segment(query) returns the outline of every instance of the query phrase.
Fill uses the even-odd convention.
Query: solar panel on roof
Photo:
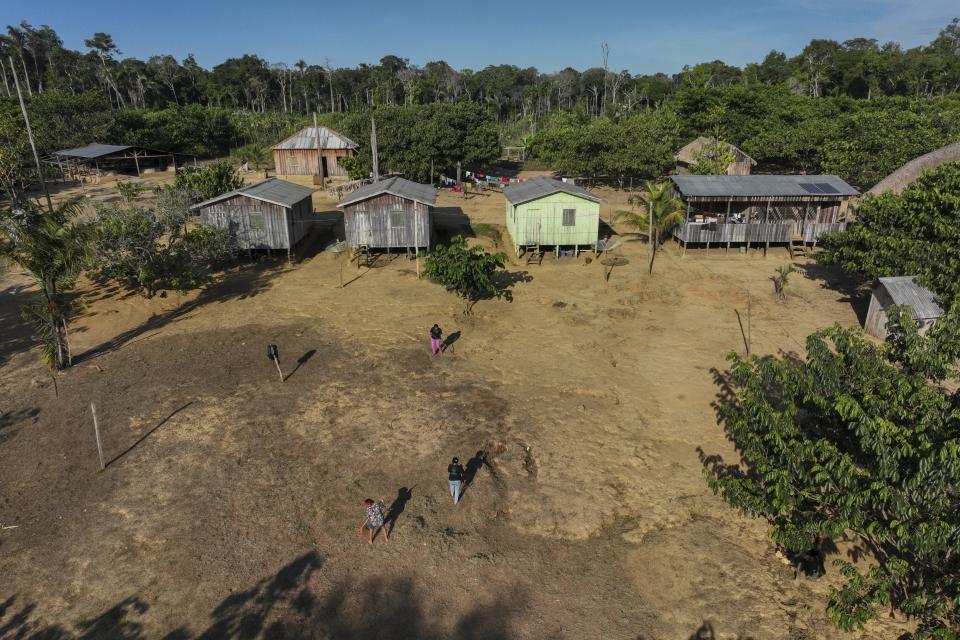
[[[829,183],[821,182],[817,182],[819,183],[814,183],[816,187],[818,187],[822,193],[827,194],[839,194],[839,191],[835,188]]]
[[[822,192],[818,187],[818,183],[812,183],[802,182],[797,184],[805,191],[812,194],[821,194]]]

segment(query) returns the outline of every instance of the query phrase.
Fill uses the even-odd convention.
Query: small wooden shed
[[[873,290],[864,327],[867,333],[883,339],[888,335],[887,326],[887,312],[892,305],[903,305],[909,307],[921,333],[926,333],[945,313],[937,303],[935,294],[917,283],[915,277],[909,276],[900,277],[881,277]]]
[[[398,177],[394,177],[361,186],[337,205],[343,210],[346,241],[349,247],[354,248],[364,246],[371,249],[380,248],[430,249],[432,245],[432,215],[437,193],[435,188]]]
[[[338,159],[345,156],[355,156],[358,145],[347,137],[327,127],[317,127],[309,126],[273,146],[275,170],[278,175],[306,175],[327,177],[334,176],[345,176],[349,173],[339,164]]]
[[[312,189],[276,178],[272,178],[256,184],[246,186],[195,205],[192,209],[200,214],[203,224],[217,226],[228,229],[240,249],[286,249],[289,259],[291,251],[307,234],[313,221]]]
[[[710,137],[700,136],[680,149],[675,155],[676,165],[676,173],[680,175],[688,174],[690,166],[696,163],[701,152],[710,146],[717,144],[717,139]],[[726,169],[726,175],[750,175],[752,168],[757,164],[754,159],[737,147],[728,143],[724,143],[724,150],[732,152],[735,158],[734,162],[730,163]]]
[[[561,247],[572,247],[575,253],[584,247],[595,247],[599,233],[599,215],[601,199],[572,183],[541,176],[502,189],[506,200],[506,225],[518,256],[521,248],[539,253],[542,246],[550,246],[559,251]]]
[[[114,173],[141,176],[141,174],[176,169],[176,159],[174,154],[141,146],[93,143],[82,147],[53,151],[53,163],[57,164],[65,178],[69,176],[79,177]]]

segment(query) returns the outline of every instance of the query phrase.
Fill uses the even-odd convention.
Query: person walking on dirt
[[[459,462],[458,457],[453,457],[452,462],[448,467],[448,480],[450,492],[455,505],[458,503],[460,497],[461,489],[465,471],[463,467]]]
[[[431,350],[433,356],[442,353],[442,329],[435,323],[430,330],[431,344]]]
[[[364,503],[366,510],[366,517],[358,530],[358,536],[362,537],[364,529],[369,530],[369,542],[371,545],[378,531],[383,530],[384,537],[384,541],[389,542],[389,531],[384,527],[385,515],[385,506],[383,500],[375,503],[373,499],[367,498]]]

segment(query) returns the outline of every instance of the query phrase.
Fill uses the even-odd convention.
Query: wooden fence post
[[[98,452],[99,464],[99,470],[102,472],[105,468],[99,426],[95,405],[92,401],[90,405],[94,426],[96,443]]]

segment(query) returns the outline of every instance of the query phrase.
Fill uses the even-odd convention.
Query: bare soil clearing
[[[321,252],[290,267],[280,262],[240,267],[203,292],[148,300],[115,289],[87,291],[88,309],[71,330],[78,366],[51,382],[15,313],[24,296],[23,277],[9,272],[0,283],[0,398],[0,524],[17,527],[0,532],[0,637],[88,638],[293,637],[342,638],[784,638],[803,629],[820,638],[841,638],[822,613],[832,569],[820,580],[795,575],[772,554],[762,522],[741,517],[708,492],[702,478],[700,453],[734,456],[713,414],[727,350],[744,350],[738,311],[746,325],[747,291],[751,291],[753,352],[761,354],[801,353],[804,336],[825,325],[858,321],[843,280],[810,264],[791,281],[787,302],[776,301],[769,276],[789,258],[782,248],[763,255],[666,249],[657,259],[653,277],[646,275],[646,245],[627,242],[608,282],[597,261],[546,258],[541,266],[513,263],[512,301],[482,301],[465,317],[462,303],[434,284],[416,279],[414,263],[400,256],[371,270],[344,267],[345,288],[338,287],[343,257]],[[445,192],[438,203],[452,218],[502,224],[504,202],[499,194],[466,198]],[[398,513],[389,543],[368,544],[355,536],[367,496],[385,500]],[[450,503],[444,471],[451,455],[467,460],[480,448],[493,452],[456,508]],[[98,474],[89,408],[97,402],[109,466]],[[430,357],[427,330],[436,321],[453,341],[444,356]],[[267,342],[277,342],[288,379],[282,384],[264,352]],[[602,189],[604,218],[624,204],[624,194]],[[868,629],[867,638],[895,637],[899,626],[888,622]],[[318,193],[316,209],[333,212],[336,202]]]

